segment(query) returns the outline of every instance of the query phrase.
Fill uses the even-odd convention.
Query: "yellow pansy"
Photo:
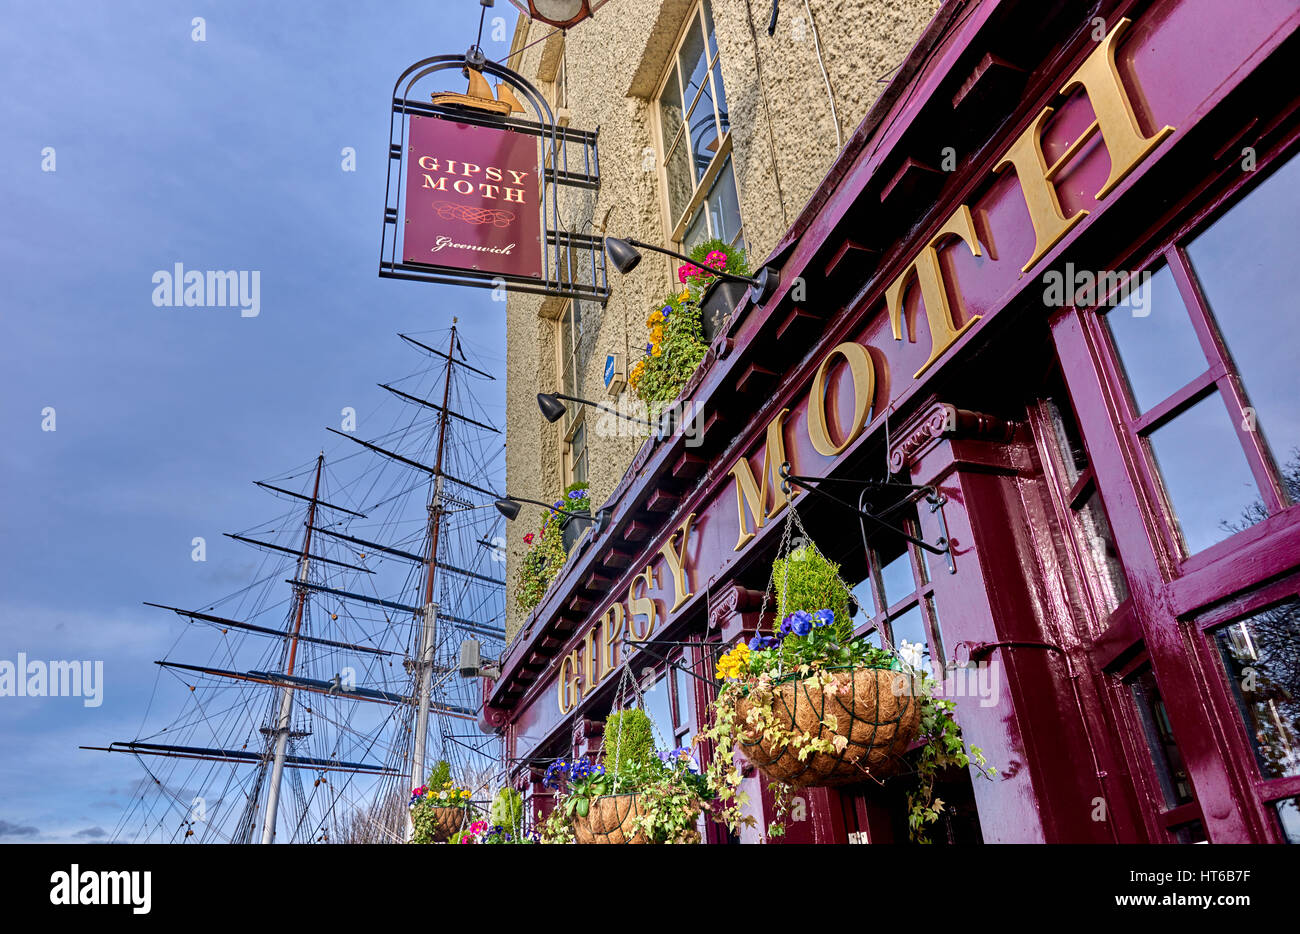
[[[719,659],[715,676],[720,679],[737,679],[747,672],[750,654],[750,649],[746,644],[740,643]]]
[[[689,289],[684,289],[677,298],[678,302],[685,302],[689,299],[690,295]]]

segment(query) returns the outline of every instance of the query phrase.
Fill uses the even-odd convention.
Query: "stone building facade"
[[[759,0],[613,0],[567,34],[520,16],[507,63],[545,93],[559,123],[599,132],[601,185],[597,192],[569,192],[561,197],[561,217],[571,231],[644,240],[682,251],[712,234],[743,245],[754,268],[773,250],[940,5],[940,0],[810,0],[782,5],[773,35],[767,33],[771,7]],[[632,424],[575,406],[554,425],[539,415],[535,393],[557,391],[630,409],[630,391],[621,401],[607,393],[603,374],[607,354],[621,354],[625,369],[643,352],[646,313],[676,284],[674,260],[648,253],[639,268],[625,277],[610,270],[611,297],[605,305],[512,293],[507,302],[507,486],[512,495],[549,502],[574,480],[587,480],[596,507],[614,490],[643,440]],[[509,527],[507,541],[507,637],[513,640],[528,616],[514,601],[513,586],[536,512],[530,509]]]

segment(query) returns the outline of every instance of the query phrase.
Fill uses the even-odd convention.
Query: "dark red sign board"
[[[402,252],[406,262],[509,275],[542,277],[542,260],[537,141],[532,137],[504,129],[463,124],[445,118],[411,117],[406,178],[406,219]]]

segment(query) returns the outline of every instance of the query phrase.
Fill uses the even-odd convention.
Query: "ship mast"
[[[433,600],[440,532],[442,521],[442,471],[456,333],[456,318],[453,318],[450,336],[434,469],[434,491],[428,507],[429,525],[428,537],[429,541],[423,607],[423,622],[416,659],[417,697],[417,709],[411,771],[411,787],[415,788],[423,783],[427,737],[438,605]],[[412,829],[408,818],[408,840]]]
[[[294,687],[287,682],[283,688],[278,722],[274,732],[275,737],[274,756],[261,842],[268,845],[274,841],[281,786],[290,731]],[[295,594],[294,622],[290,637],[286,676],[292,677],[294,673],[298,643],[307,595],[306,583],[309,563],[309,553],[317,505],[324,454],[318,455],[312,496],[308,508],[306,528],[299,564]]]

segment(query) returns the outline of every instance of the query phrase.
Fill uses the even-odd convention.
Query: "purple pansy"
[[[813,614],[813,623],[815,627],[819,627],[829,625],[834,622],[834,612],[830,609],[822,609]]]
[[[776,638],[769,636],[765,636],[760,634],[752,638],[748,644],[749,649],[754,652],[761,651],[774,647],[779,643]]]

